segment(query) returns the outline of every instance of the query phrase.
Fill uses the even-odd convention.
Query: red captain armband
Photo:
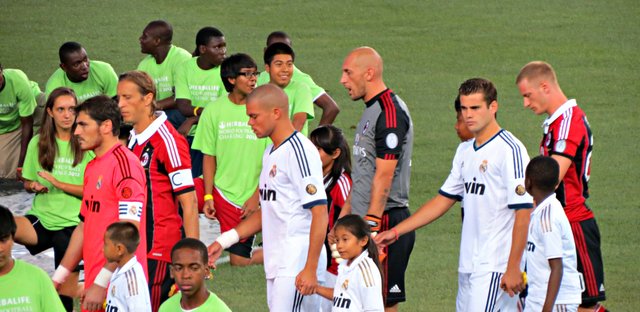
[[[371,232],[379,232],[381,229],[381,223],[382,219],[379,217],[374,215],[368,214],[364,217],[365,222],[370,226],[370,227]]]

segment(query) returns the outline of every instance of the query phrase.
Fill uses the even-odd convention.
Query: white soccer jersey
[[[529,159],[526,149],[519,140],[506,130],[500,130],[497,134],[481,146],[475,146],[475,140],[464,142],[459,145],[453,161],[452,169],[449,176],[440,190],[441,195],[462,201],[465,212],[462,229],[459,266],[459,273],[485,272],[505,272],[511,247],[512,235],[516,209],[533,207],[531,196],[526,193],[524,185],[524,172]]]
[[[140,311],[151,311],[151,307],[148,286],[143,268],[134,255],[124,266],[115,270],[111,278],[107,294],[105,312]]]
[[[384,306],[382,294],[382,283],[380,271],[374,262],[369,256],[366,250],[355,259],[354,259],[351,265],[347,265],[347,261],[343,261],[338,267],[338,275],[334,286],[333,297],[333,306],[331,311],[335,312],[372,311],[384,311]]]
[[[322,165],[317,148],[305,137],[296,131],[277,148],[273,150],[273,145],[268,146],[263,157],[263,166],[260,176],[259,188],[262,219],[262,226],[264,261],[264,267],[267,279],[272,279],[276,277],[295,277],[303,269],[306,262],[309,245],[309,238],[312,215],[309,209],[317,205],[327,205],[327,200],[323,182]],[[326,269],[326,250],[322,248],[318,263],[318,278],[320,282],[324,281],[324,273]]]
[[[562,206],[553,193],[539,204],[532,213],[530,222],[526,256],[528,283],[527,308],[530,301],[542,304],[545,300],[547,291],[550,272],[548,259],[562,258],[563,268],[563,275],[555,304],[581,304],[581,281],[580,274],[577,270],[577,261],[575,245],[570,224],[565,214]]]

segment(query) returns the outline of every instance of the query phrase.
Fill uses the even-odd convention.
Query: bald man
[[[357,128],[353,148],[353,186],[346,207],[356,214],[363,216],[371,227],[373,233],[387,230],[409,217],[409,198],[410,168],[413,140],[413,126],[407,106],[393,91],[387,88],[383,80],[383,62],[381,56],[371,47],[361,47],[351,51],[343,63],[341,83],[347,90],[352,100],[364,100],[365,108]],[[397,311],[398,303],[406,301],[405,292],[404,275],[415,240],[415,233],[411,232],[400,237],[398,241],[383,251],[389,256],[382,260],[383,275],[387,280],[384,288],[386,311]]]
[[[149,23],[144,29],[142,34],[139,39],[141,51],[147,55],[139,64],[137,69],[148,73],[154,80],[156,87],[156,107],[160,110],[164,110],[170,123],[177,129],[184,122],[185,118],[177,109],[175,102],[175,82],[174,78],[176,70],[180,64],[187,60],[191,59],[191,54],[184,49],[176,46],[172,44],[173,28],[168,22],[161,20],[156,20]]]
[[[262,230],[264,261],[264,266],[267,282],[267,298],[270,311],[318,311],[320,307],[320,297],[314,294],[318,283],[323,284],[326,270],[326,256],[323,243],[328,222],[327,209],[327,201],[323,182],[322,165],[317,148],[304,136],[295,130],[289,118],[287,97],[282,89],[271,83],[257,88],[247,96],[246,110],[253,132],[260,138],[269,137],[274,144],[267,147],[263,156],[259,185],[261,213],[254,213],[238,224],[235,228],[223,233],[209,247],[210,265],[214,266],[215,260],[220,257],[222,250]]]

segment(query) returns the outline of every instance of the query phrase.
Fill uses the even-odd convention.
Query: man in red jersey
[[[117,89],[118,103],[124,121],[133,125],[128,146],[138,158],[145,171],[148,183],[146,187],[147,197],[146,209],[147,213],[147,232],[149,287],[152,311],[158,311],[161,303],[168,299],[170,290],[175,281],[170,277],[169,266],[171,262],[171,249],[182,237],[183,219],[186,237],[198,239],[199,235],[197,201],[191,171],[191,162],[189,154],[189,147],[185,138],[179,134],[167,119],[166,114],[161,111],[155,112],[155,100],[156,88],[153,80],[147,73],[140,71],[130,71],[120,75]],[[178,201],[183,211],[180,217]]]
[[[145,189],[146,182],[143,168],[136,156],[118,142],[118,135],[120,127],[120,112],[115,101],[105,96],[97,96],[87,100],[76,108],[76,128],[75,133],[83,150],[92,150],[97,157],[87,164],[85,172],[82,205],[80,211],[80,222],[74,231],[65,255],[52,278],[56,285],[63,282],[70,270],[76,267],[81,258],[84,259],[85,277],[85,291],[82,302],[82,311],[102,311],[109,279],[118,264],[106,262],[102,251],[104,232],[111,223],[121,220],[129,221],[136,225],[140,231],[141,241],[135,254],[146,272],[146,258],[145,204],[147,200]]]
[[[578,260],[578,271],[583,274],[585,287],[582,297],[582,303],[577,311],[607,311],[597,302],[605,300],[604,275],[600,244],[600,234],[592,211],[586,204],[586,200],[589,196],[588,185],[593,138],[586,116],[574,99],[568,99],[560,88],[553,68],[546,62],[536,61],[525,64],[515,81],[524,100],[524,106],[538,115],[547,113],[548,117],[543,124],[543,138],[540,145],[540,153],[545,156],[550,156],[556,160],[560,166],[559,178],[561,182],[556,189],[556,195],[563,205],[567,217],[570,222],[576,245]]]

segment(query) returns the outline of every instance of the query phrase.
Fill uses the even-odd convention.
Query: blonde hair
[[[541,79],[546,80],[554,84],[557,84],[557,78],[554,70],[551,65],[543,61],[532,61],[525,65],[520,71],[516,79],[516,84],[520,83],[522,80],[526,79],[530,81],[534,79]]]

